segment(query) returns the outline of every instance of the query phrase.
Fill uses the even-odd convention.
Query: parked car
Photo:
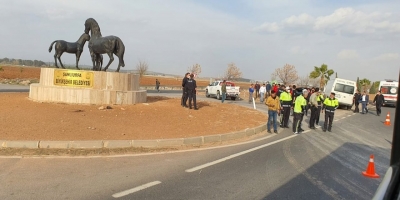
[[[222,99],[221,92],[221,87],[222,81],[216,81],[207,86],[206,91],[205,90],[206,97],[215,97],[218,99]],[[227,92],[226,96],[227,98],[229,97],[233,100],[237,99],[239,97],[240,91],[239,92],[240,87],[235,85],[233,82],[227,81],[226,84],[226,88]]]

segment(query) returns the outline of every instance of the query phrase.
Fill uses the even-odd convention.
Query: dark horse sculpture
[[[76,56],[76,68],[79,69],[78,64],[81,54],[83,50],[83,46],[85,45],[86,41],[90,41],[90,37],[87,33],[83,33],[78,40],[78,41],[73,43],[64,41],[65,40],[57,40],[51,43],[50,47],[49,48],[49,52],[53,51],[52,50],[53,44],[56,43],[55,46],[55,53],[54,57],[55,61],[55,65],[58,69],[59,68],[57,64],[57,59],[59,60],[61,67],[65,69],[65,68],[62,63],[60,58],[63,53],[65,52],[73,54],[77,55]]]
[[[93,66],[93,70],[101,70],[97,63],[95,66],[95,61],[99,58],[101,54],[107,54],[110,59],[108,63],[104,69],[105,72],[114,60],[113,53],[119,58],[119,63],[116,72],[119,72],[121,66],[123,67],[125,66],[123,58],[125,49],[125,47],[122,41],[119,37],[115,36],[110,36],[102,37],[99,25],[93,18],[90,18],[85,21],[85,34],[91,32],[91,36],[88,47],[92,58]]]

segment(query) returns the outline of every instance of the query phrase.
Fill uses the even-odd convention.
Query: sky
[[[47,49],[54,40],[77,41],[84,30],[85,19],[93,18],[98,22],[103,36],[113,35],[120,37],[125,45],[125,70],[134,70],[140,60],[149,63],[149,70],[169,74],[183,75],[189,67],[197,63],[203,68],[200,77],[223,77],[229,63],[234,63],[243,72],[243,77],[258,80],[271,80],[271,73],[287,64],[295,66],[299,76],[307,76],[315,67],[326,64],[337,73],[338,77],[353,80],[365,78],[375,81],[386,79],[398,79],[400,60],[400,0],[298,0],[294,1],[284,0],[128,0],[87,0],[83,1],[73,0],[26,0],[10,1],[0,0],[0,16],[2,20],[0,57],[38,60],[53,62],[54,49],[50,54]],[[92,65],[86,42],[80,61],[80,65]],[[75,55],[66,53],[61,57],[62,63],[75,64]],[[114,72],[119,59],[115,59],[109,70]],[[107,55],[103,55],[105,64],[109,59]]]

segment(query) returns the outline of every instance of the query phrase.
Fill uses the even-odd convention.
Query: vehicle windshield
[[[399,87],[391,86],[382,86],[381,89],[381,94],[393,94],[393,95],[397,94],[398,88]]]
[[[353,95],[354,93],[354,89],[355,87],[350,85],[346,85],[338,83],[335,85],[335,89],[334,89],[335,91],[344,93]]]

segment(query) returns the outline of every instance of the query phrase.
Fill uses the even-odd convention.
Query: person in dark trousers
[[[226,80],[223,80],[222,84],[221,85],[221,94],[222,96],[221,103],[225,103],[224,102],[226,98],[226,92],[227,94],[226,87]]]
[[[354,113],[359,113],[359,100],[361,97],[360,91],[358,89],[357,91],[354,95],[353,100],[355,106]]]
[[[259,95],[260,88],[260,84],[258,84],[257,80],[256,83],[254,87],[256,95],[255,93],[255,98],[256,100]]]
[[[160,83],[158,79],[156,79],[156,89],[159,93],[160,92],[159,87],[160,87]]]
[[[364,91],[359,100],[362,105],[362,114],[367,114],[368,112],[368,108],[367,108],[369,101],[369,95],[367,95],[365,91]]]
[[[290,87],[287,87],[285,91],[281,92],[279,98],[281,102],[281,106],[282,110],[281,115],[281,127],[284,128],[289,128],[288,124],[290,115],[290,111],[292,106],[292,98],[290,94]],[[284,86],[283,87],[284,89]]]
[[[302,122],[304,115],[305,110],[306,108],[307,102],[305,98],[308,94],[308,92],[305,88],[304,90],[303,88],[302,95],[298,96],[296,99],[294,108],[293,125],[292,129],[294,134],[298,134],[300,132],[304,131],[301,127]]]
[[[311,114],[309,122],[309,128],[312,129],[316,129],[315,124],[317,116],[318,109],[318,105],[317,98],[319,95],[319,88],[315,88],[314,91],[315,92],[311,94],[309,103],[310,101]]]
[[[339,102],[338,101],[335,97],[335,93],[331,92],[330,97],[325,99],[323,104],[322,113],[323,113],[325,109],[325,120],[323,128],[323,132],[326,132],[327,129],[330,133],[332,129],[332,124],[334,117],[334,113],[338,106],[339,106]]]
[[[192,100],[193,102],[194,110],[198,110],[196,103],[196,87],[197,89],[196,81],[192,78],[194,78],[194,74],[190,74],[190,78],[188,79],[185,85],[186,93],[188,97],[189,103],[189,109],[192,109]]]
[[[187,81],[190,77],[190,73],[186,73],[185,76],[182,81],[182,91],[181,106],[183,107],[187,107],[187,96],[185,86],[187,82]]]
[[[308,111],[310,108],[310,101],[309,103],[310,100],[311,92],[309,88],[307,89],[308,93],[308,94],[306,98],[307,104],[305,112],[305,116],[308,116]]]
[[[318,125],[319,125],[320,115],[322,109],[322,105],[325,99],[324,100],[324,96],[320,91],[319,94],[317,97],[317,103],[318,105],[317,109],[316,118],[315,124]]]
[[[373,101],[373,104],[374,102],[376,106],[377,116],[380,116],[381,112],[381,108],[384,104],[385,100],[384,101],[384,96],[382,95],[380,91],[378,91]]]
[[[270,83],[268,82],[270,81],[267,81],[266,88],[266,97],[265,98],[269,97],[271,94],[272,87]]]

